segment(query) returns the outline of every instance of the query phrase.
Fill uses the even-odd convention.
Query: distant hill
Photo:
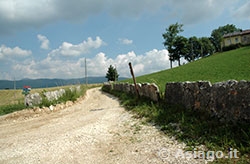
[[[31,86],[31,88],[43,88],[61,86],[68,85],[81,84],[85,84],[85,78],[78,78],[74,79],[24,79],[16,81],[16,89],[21,89],[26,85]],[[0,89],[13,89],[14,87],[14,81],[4,80],[0,80]],[[107,81],[108,80],[104,77],[88,77],[88,84],[102,83]],[[121,80],[127,79],[122,77],[118,79]]]
[[[244,47],[238,49],[220,53],[217,53],[212,55],[184,65],[170,69],[150,74],[141,76],[136,78],[137,82],[143,82],[156,83],[159,87],[162,92],[164,92],[164,89],[167,82],[174,82],[195,81],[204,80],[209,81],[213,83],[218,82],[230,80],[232,79],[237,80],[250,80],[250,46]],[[123,81],[127,82],[133,82],[129,79]]]

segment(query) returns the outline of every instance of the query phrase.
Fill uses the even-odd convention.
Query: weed
[[[8,114],[13,112],[16,111],[21,110],[26,108],[26,105],[25,107],[24,103],[19,102],[16,104],[12,104],[0,106],[0,115]]]

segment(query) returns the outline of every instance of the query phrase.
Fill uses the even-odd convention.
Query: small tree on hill
[[[119,74],[117,72],[116,68],[111,65],[110,65],[106,74],[106,79],[107,77],[108,81],[117,81],[118,79]]]

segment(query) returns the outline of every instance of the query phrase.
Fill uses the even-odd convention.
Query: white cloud
[[[154,72],[162,70],[167,69],[169,68],[168,51],[164,49],[162,50],[157,50],[155,49],[148,52],[147,52],[143,55],[136,55],[133,51],[126,54],[122,54],[117,56],[114,60],[114,63],[116,63],[118,71],[122,75],[126,76],[130,76],[129,67],[128,68],[128,63],[131,62],[134,69],[134,72],[136,76],[137,76]]]
[[[116,58],[112,59],[107,57],[105,53],[101,52],[96,55],[95,57],[91,58],[87,58],[87,64],[88,76],[105,76],[109,65],[112,65],[116,67],[120,77],[131,77],[129,68],[128,63],[131,62],[133,66],[135,75],[138,76],[158,71],[167,69],[169,68],[168,51],[164,49],[160,50],[153,49],[152,51],[147,52],[143,55],[139,55],[135,54],[136,53],[132,51],[125,54],[119,54]],[[55,59],[49,56],[45,59],[40,61],[28,60],[13,66],[13,72],[18,71],[22,77],[18,77],[22,79],[24,75],[27,77],[36,78],[40,78],[44,77],[49,78],[75,78],[84,77],[85,69],[85,58],[81,58],[74,60],[64,60],[59,58]],[[174,65],[178,65],[175,62]]]
[[[18,63],[14,65],[13,64],[13,68],[14,72],[18,72],[20,77],[20,75],[24,76],[21,78],[32,77],[36,77],[40,74],[39,70],[40,71],[39,69],[35,69],[35,67],[37,63],[33,60],[27,60],[21,63]]]
[[[73,56],[78,56],[89,53],[91,49],[96,49],[104,45],[105,45],[105,43],[100,37],[96,37],[96,39],[94,40],[90,37],[86,40],[88,41],[82,41],[84,42],[75,45],[71,43],[65,42],[63,42],[61,46],[57,49],[54,50],[49,53],[49,56],[53,57],[54,56],[58,56],[56,55],[68,57]]]
[[[133,40],[130,40],[126,38],[120,38],[118,39],[120,44],[129,45],[133,43]]]
[[[18,47],[11,48],[4,45],[1,45],[0,50],[0,60],[3,59],[7,59],[17,57],[26,57],[31,55],[33,53],[29,50],[24,50]]]
[[[46,36],[40,35],[42,34],[38,34],[37,36],[38,40],[42,43],[41,44],[40,48],[47,50],[49,49],[49,43],[50,43]]]

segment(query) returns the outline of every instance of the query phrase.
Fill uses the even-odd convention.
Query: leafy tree
[[[199,38],[201,45],[201,56],[199,57],[203,57],[208,55],[212,55],[214,52],[214,47],[212,43],[208,37],[203,37]]]
[[[172,54],[173,59],[178,61],[178,65],[180,66],[180,59],[181,57],[186,55],[188,52],[187,44],[188,42],[187,38],[186,38],[182,36],[177,36],[174,41],[173,43],[173,47]]]
[[[117,72],[116,68],[111,65],[110,65],[106,74],[106,79],[107,77],[108,81],[117,81],[118,79],[119,74]]]
[[[211,41],[215,48],[216,53],[217,52],[221,51],[221,43],[223,35],[226,34],[242,30],[238,28],[237,29],[235,25],[231,24],[230,25],[228,24],[224,26],[220,26],[219,28],[213,30],[211,34]]]
[[[165,41],[163,43],[165,47],[168,51],[169,53],[170,63],[171,69],[172,67],[172,62],[179,59],[180,57],[175,56],[176,54],[174,56],[173,52],[175,51],[174,48],[174,43],[179,33],[183,31],[182,26],[183,28],[183,24],[174,23],[176,24],[171,24],[167,29],[166,27],[166,32],[162,34],[163,37]]]
[[[187,52],[185,56],[184,57],[186,60],[190,62],[190,61],[194,61],[196,59],[200,56],[201,44],[200,40],[197,37],[193,36],[194,37],[190,37],[187,42]]]
[[[213,54],[214,50],[214,49],[213,45],[208,37],[204,37],[198,38],[194,36],[188,39],[187,48],[188,50],[185,56],[183,57],[188,61],[194,61],[194,60],[199,58],[202,57]]]

